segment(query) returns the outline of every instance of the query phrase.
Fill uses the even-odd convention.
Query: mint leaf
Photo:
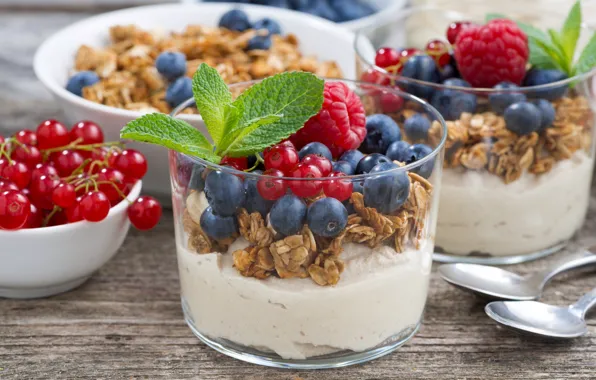
[[[579,1],[576,1],[569,13],[564,23],[560,33],[562,46],[569,62],[573,61],[576,46],[580,35],[582,15],[581,8]]]
[[[208,131],[215,144],[218,145],[225,133],[226,125],[226,106],[232,102],[232,96],[227,86],[216,70],[203,62],[194,74],[192,82],[194,96],[196,105],[206,125]]]
[[[568,73],[571,71],[572,61],[566,54],[562,41],[561,37],[557,31],[552,29],[548,29],[547,31],[551,39],[553,47],[556,49],[556,56],[560,65],[562,66],[563,70]]]
[[[589,41],[582,52],[576,64],[575,69],[575,74],[582,74],[588,72],[593,69],[596,65],[596,32]]]
[[[242,145],[244,141],[243,139],[252,132],[256,129],[265,125],[271,124],[276,122],[280,120],[283,115],[266,115],[253,120],[252,120],[247,123],[247,126],[241,129],[237,129],[234,133],[227,134],[222,143],[227,147],[226,153],[233,157],[240,156],[244,156],[244,154],[238,155],[234,149],[233,150],[234,146]]]
[[[233,156],[244,156],[259,152],[268,147],[288,137],[302,127],[308,119],[320,111],[323,101],[324,81],[318,78],[313,74],[302,72],[289,72],[276,75],[265,79],[246,90],[234,101],[233,106],[244,110],[237,128],[249,128],[250,132],[242,134],[242,138],[236,138],[230,145],[225,147],[226,154]],[[268,117],[274,115],[280,116],[279,121],[263,124],[259,123],[254,129],[250,126],[262,119],[269,121]]]
[[[531,65],[541,69],[555,69],[563,71],[563,69],[557,61],[556,61],[538,45],[534,43],[530,42],[529,45],[530,50],[529,61]]]
[[[173,118],[167,115],[158,113],[154,113],[145,115],[130,122],[121,130],[120,135],[121,138],[160,145],[173,150],[186,154],[200,157],[218,164],[221,158],[213,153],[213,147],[205,137],[195,128],[182,120]]]

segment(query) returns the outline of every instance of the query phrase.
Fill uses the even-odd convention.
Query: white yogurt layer
[[[271,351],[286,359],[302,359],[343,350],[362,351],[372,348],[419,323],[425,304],[432,261],[432,243],[427,243],[419,250],[399,254],[392,248],[385,246],[373,249],[360,244],[346,244],[342,256],[345,262],[345,269],[338,284],[330,287],[319,286],[309,279],[286,279],[272,278],[261,280],[241,276],[233,266],[232,252],[248,245],[244,239],[238,239],[226,253],[195,254],[178,244],[177,251],[182,295],[187,303],[196,328],[202,333],[212,338],[223,338],[264,351]]]
[[[498,177],[485,171],[444,169],[440,197],[436,245],[444,249],[446,253],[466,255],[475,252],[487,253],[493,256],[503,256],[529,254],[551,247],[570,238],[583,224],[588,206],[593,165],[593,160],[585,152],[576,152],[572,158],[557,162],[552,170],[540,176],[527,173],[512,183],[506,184]]]

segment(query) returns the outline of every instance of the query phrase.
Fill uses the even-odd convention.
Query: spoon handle
[[[563,260],[556,263],[552,266],[543,271],[537,273],[531,276],[536,280],[540,282],[542,287],[555,276],[563,272],[592,264],[596,264],[596,254],[592,253],[596,250],[596,245],[588,250],[583,250],[580,252],[567,256]]]
[[[583,318],[588,311],[594,306],[596,305],[596,287],[589,292],[580,298],[575,304],[571,305],[571,308],[578,312],[581,316]]]

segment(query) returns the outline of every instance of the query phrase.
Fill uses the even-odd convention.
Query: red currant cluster
[[[52,226],[82,221],[99,222],[106,218],[111,207],[122,201],[136,182],[144,176],[147,170],[147,161],[141,153],[132,149],[127,149],[120,143],[106,143],[101,128],[93,122],[85,121],[78,122],[69,130],[57,120],[46,120],[39,125],[36,131],[22,130],[7,139],[0,136],[0,229],[11,230]],[[141,196],[128,207],[128,216],[132,224],[139,229],[146,230],[154,227],[161,216],[161,205],[153,197]]]
[[[315,154],[309,154],[300,159],[298,152],[290,141],[285,141],[267,149],[264,153],[264,162],[265,170],[263,175],[271,177],[278,177],[279,179],[264,177],[258,181],[257,188],[262,198],[275,201],[287,193],[288,187],[297,196],[305,198],[317,196],[323,191],[326,196],[343,201],[351,196],[353,189],[353,185],[348,179],[339,179],[346,174],[339,172],[333,172],[331,160],[321,155]],[[338,178],[331,180],[316,180],[323,177]],[[294,180],[282,179],[282,177],[298,178],[303,180]]]

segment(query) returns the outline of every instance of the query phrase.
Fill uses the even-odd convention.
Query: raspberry
[[[310,142],[317,141],[323,143],[333,152],[342,152],[346,150],[355,149],[359,146],[366,136],[365,119],[365,111],[360,99],[347,85],[341,82],[325,82],[324,101],[321,111],[306,122],[305,126],[290,138],[298,150]]]
[[[457,37],[455,49],[455,56],[459,70],[463,78],[474,87],[492,87],[501,82],[507,81],[520,85],[526,73],[525,69],[529,54],[527,35],[512,21],[503,19],[495,19],[483,26],[472,25],[461,30]]]

